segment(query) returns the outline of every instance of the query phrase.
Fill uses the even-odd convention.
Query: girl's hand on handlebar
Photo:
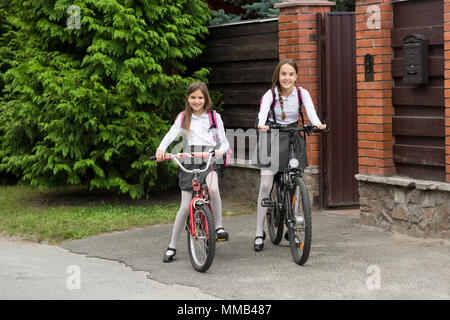
[[[259,127],[258,125],[258,129],[263,130],[269,130],[269,126],[264,125],[260,125]]]
[[[323,125],[319,125],[316,127],[320,130],[322,130],[326,129],[327,125],[325,124],[321,124]]]
[[[164,160],[164,158],[165,152],[164,152],[161,150],[157,150],[156,155],[155,153],[156,158],[156,162],[160,162]]]
[[[223,156],[223,152],[221,150],[217,149],[215,151],[215,156],[218,160],[219,159]]]

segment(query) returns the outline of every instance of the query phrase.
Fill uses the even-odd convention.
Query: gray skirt
[[[179,188],[183,191],[193,191],[192,184],[193,174],[184,172],[179,167],[178,170]],[[197,169],[204,169],[208,159],[193,158],[195,159],[184,159],[180,161],[186,169],[190,170]],[[217,172],[221,169],[221,165],[215,163],[215,159],[213,156],[212,163],[212,170],[210,164],[209,169],[199,175],[199,182],[201,183],[205,182],[207,175],[213,170]],[[184,149],[184,152],[204,152],[211,149],[211,146],[190,146],[188,150]],[[210,183],[207,181],[208,185]]]
[[[273,131],[269,132],[261,130],[259,130],[257,144],[252,159],[252,163],[255,167],[272,170],[278,172],[284,171],[288,166],[290,154],[289,153],[290,137],[288,132]],[[298,169],[304,170],[308,165],[306,150],[306,143],[304,138],[300,133],[296,133],[294,137],[294,150],[299,163]],[[292,123],[291,127],[297,127],[297,123]]]

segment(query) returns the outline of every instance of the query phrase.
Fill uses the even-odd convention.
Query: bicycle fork
[[[292,188],[296,184],[292,184],[289,191],[286,193],[287,199],[287,213],[286,218],[288,231],[290,227],[294,231],[293,234],[298,231],[301,232],[304,230],[304,217],[295,214],[296,201],[299,201],[296,197],[302,195],[296,195],[295,188],[293,190]],[[297,248],[303,249],[304,242],[299,239],[295,235],[295,240]]]
[[[193,180],[193,198],[191,201],[189,208],[189,220],[190,234],[195,238],[197,237],[196,226],[194,216],[197,206],[205,204],[209,205],[208,199],[201,196],[202,191],[202,187],[198,180],[196,175]],[[201,221],[200,222],[205,228],[206,235],[209,236],[209,232],[206,219],[203,215],[200,217]]]

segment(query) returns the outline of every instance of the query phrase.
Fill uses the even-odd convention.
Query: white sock
[[[214,218],[215,229],[222,228],[222,205],[219,188],[218,177],[216,172],[211,172],[206,176],[205,182],[207,183],[210,197],[210,203]],[[222,229],[217,232],[225,232]]]
[[[257,215],[256,232],[256,236],[263,236],[264,230],[264,224],[268,207],[262,207],[261,203],[262,199],[269,197],[272,186],[275,173],[268,170],[261,170],[260,190],[259,191],[257,207]],[[259,238],[255,240],[255,244],[259,244],[263,243],[263,239]]]
[[[171,248],[176,249],[176,244],[180,234],[185,226],[187,216],[189,213],[189,208],[190,202],[192,198],[192,192],[188,191],[181,191],[181,202],[179,210],[176,217],[172,232],[171,239],[169,246]],[[168,252],[170,251],[169,255],[174,253],[173,251],[167,250]]]

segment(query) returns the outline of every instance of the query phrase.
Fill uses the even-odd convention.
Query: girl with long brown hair
[[[185,111],[179,114],[171,128],[161,142],[157,150],[156,155],[157,161],[162,161],[167,148],[180,134],[184,136],[184,152],[204,152],[215,148],[215,155],[217,159],[221,159],[229,147],[221,117],[216,112],[217,122],[217,133],[213,132],[211,127],[208,113],[212,110],[212,104],[208,89],[205,83],[201,82],[193,82],[188,87],[186,93]],[[192,175],[179,170],[179,186],[181,190],[181,204],[177,214],[172,232],[170,243],[163,258],[164,263],[173,261],[176,251],[176,245],[179,235],[184,227],[192,197]],[[214,163],[214,171],[209,170],[200,175],[200,180],[207,181],[209,187],[210,203],[214,216],[216,231],[217,240],[228,240],[228,235],[225,231],[222,225],[222,206],[219,189],[217,172],[218,165]],[[195,168],[204,168],[204,163],[184,163],[184,165],[187,169],[191,170]],[[215,140],[215,135],[217,136],[217,143]]]
[[[274,71],[272,79],[272,88],[265,93],[261,100],[260,110],[258,116],[258,130],[268,130],[271,123],[275,122],[279,124],[297,127],[302,105],[304,105],[309,121],[320,129],[325,129],[327,125],[323,125],[317,116],[312,100],[309,93],[306,89],[297,86],[297,66],[294,60],[290,59],[284,59],[279,62]],[[260,187],[257,206],[257,216],[256,235],[254,245],[254,251],[260,251],[263,249],[265,236],[264,227],[264,223],[267,211],[267,207],[262,207],[261,200],[269,197],[275,174],[282,171],[288,166],[289,156],[289,134],[286,132],[280,132],[275,141],[271,138],[272,151],[270,155],[270,161],[267,163],[262,163],[260,156],[253,160],[254,165],[261,168],[261,176]],[[296,150],[297,158],[300,162],[299,168],[302,170],[307,167],[306,148],[306,144],[304,138],[299,134],[295,137],[298,150]],[[274,103],[273,112],[270,111],[273,101]]]

